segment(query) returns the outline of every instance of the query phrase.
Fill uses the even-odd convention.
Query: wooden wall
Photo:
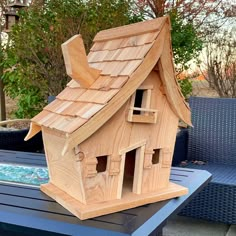
[[[99,198],[103,200],[115,199],[122,196],[120,192],[122,187],[121,183],[123,174],[120,168],[124,162],[122,154],[127,149],[145,144],[144,163],[143,176],[141,186],[141,192],[156,191],[167,186],[169,182],[169,177],[173,151],[178,123],[178,119],[170,108],[163,90],[161,81],[157,71],[152,71],[148,78],[144,81],[143,85],[153,85],[151,104],[151,109],[158,109],[158,120],[156,124],[133,123],[127,121],[128,112],[130,105],[130,99],[105,125],[79,146],[80,150],[86,157],[83,162],[84,168],[94,168],[94,166],[88,164],[94,157],[108,155],[107,171],[90,177],[83,175],[86,199],[88,203],[96,202]],[[153,149],[161,149],[160,154],[160,163],[152,165],[151,161]]]
[[[71,150],[63,156],[61,154],[63,148],[65,144],[65,138],[61,136],[57,135],[51,130],[47,128],[43,128],[42,132],[47,162],[49,168],[49,172],[50,182],[66,192],[84,204],[86,202],[85,199],[84,189],[82,179],[82,175],[83,171],[81,168],[81,161],[78,161],[78,157],[75,154],[74,150]]]
[[[122,198],[124,191],[123,181],[125,166],[130,165],[126,163],[127,153],[133,149],[137,149],[134,170],[133,183],[133,192],[138,194],[153,191],[159,191],[168,185],[172,157],[176,134],[178,123],[178,119],[171,109],[165,96],[161,80],[157,71],[152,71],[143,84],[149,86],[153,86],[151,98],[151,109],[158,109],[158,114],[157,123],[151,124],[128,122],[127,120],[131,99],[129,99],[109,121],[85,141],[77,146],[75,150],[71,150],[64,156],[60,155],[65,143],[64,137],[55,136],[51,130],[43,128],[43,136],[46,149],[47,160],[50,167],[50,181],[57,186],[81,202],[86,204],[109,200],[113,199]],[[97,163],[97,157],[107,155],[107,167],[105,171],[97,173],[96,169]],[[160,149],[159,162],[152,165],[152,160],[153,150]]]

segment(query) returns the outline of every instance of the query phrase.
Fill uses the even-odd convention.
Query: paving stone
[[[229,229],[229,225],[219,223],[204,221],[206,220],[200,220],[187,217],[180,216],[176,216],[174,217],[168,221],[167,225],[163,228],[163,236],[236,236],[236,225],[234,229],[233,234],[228,234]]]
[[[231,225],[228,232],[227,232],[226,236],[236,236],[236,225]]]

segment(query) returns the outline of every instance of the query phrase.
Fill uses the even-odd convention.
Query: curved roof
[[[55,100],[44,108],[42,112],[35,116],[32,120],[31,130],[26,138],[27,139],[31,137],[40,130],[40,126],[47,127],[67,134],[68,140],[68,145],[74,145],[73,139],[76,139],[76,145],[86,139],[106,122],[127,100],[135,91],[146,78],[153,68],[158,65],[168,100],[170,104],[177,116],[188,124],[191,124],[189,107],[185,103],[177,84],[174,73],[174,69],[171,56],[170,29],[169,17],[162,17],[154,20],[147,21],[111,29],[99,32],[94,39],[94,43],[87,57],[89,67],[99,70],[99,77],[88,87],[82,86],[77,80],[72,80],[68,83],[66,88],[57,96]]]

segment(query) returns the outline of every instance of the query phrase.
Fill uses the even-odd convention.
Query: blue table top
[[[195,194],[203,189],[211,179],[211,175],[209,172],[200,170],[172,167],[170,180],[175,183],[179,184],[188,188],[189,194],[173,199],[159,202],[119,212],[82,221],[77,218],[57,203],[42,192],[37,187],[33,187],[8,183],[0,183],[0,223],[7,228],[13,228],[23,232],[32,232],[32,235],[95,235],[131,235],[138,236],[149,235],[154,231],[159,232],[170,217],[180,211],[192,198]],[[39,166],[46,166],[45,156],[42,154],[11,151],[0,150],[0,162],[7,163],[15,163]]]

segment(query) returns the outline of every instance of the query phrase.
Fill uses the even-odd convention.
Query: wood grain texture
[[[90,89],[98,90],[102,90],[105,91],[110,89],[110,85],[112,82],[112,78],[109,76],[99,76],[99,77],[90,87]]]
[[[139,88],[144,88],[153,90],[152,91],[150,104],[150,108],[154,108],[158,110],[158,116],[157,123],[152,124],[138,123],[133,123],[132,127],[132,131],[130,135],[130,141],[129,145],[137,143],[141,137],[147,139],[145,153],[144,166],[142,188],[143,192],[157,191],[164,187],[168,184],[168,171],[163,169],[162,164],[152,164],[152,154],[154,153],[154,149],[172,147],[174,146],[175,137],[177,128],[178,118],[173,112],[170,108],[166,97],[161,93],[160,88],[162,84],[161,79],[159,75],[156,71],[152,71],[144,82]],[[150,83],[152,85],[150,88]],[[171,153],[170,158],[172,158]]]
[[[35,135],[41,131],[41,127],[33,122],[31,122],[29,131],[27,135],[24,139],[26,141],[30,139]]]
[[[82,204],[78,201],[69,195],[64,191],[62,191],[54,185],[49,183],[50,184],[41,185],[41,190],[48,195],[53,198],[59,203],[76,216],[82,220],[90,218],[123,210],[136,207],[142,205],[164,200],[176,197],[181,196],[188,193],[188,189],[179,185],[172,183],[169,184],[169,186],[158,193],[148,193],[143,195],[133,194],[128,194],[121,199],[116,200],[97,204],[86,205]]]
[[[115,95],[109,103],[103,108],[102,112],[98,113],[92,117],[89,121],[77,130],[71,134],[68,134],[67,141],[68,144],[66,148],[71,149],[77,145],[85,140],[97,130],[109,119],[112,117],[112,116],[128,99],[136,90],[147,77],[150,72],[157,62],[162,53],[166,32],[169,28],[164,26],[159,35],[159,40],[156,41],[152,48],[147,55],[143,62],[135,72],[131,76],[131,77],[122,88],[119,93]],[[67,150],[62,151],[65,153]]]
[[[53,198],[64,207],[71,212],[76,216],[82,220],[102,215],[124,210],[126,209],[133,208],[138,206],[156,202],[156,201],[160,201],[176,197],[181,196],[188,193],[187,188],[178,185],[171,182],[168,187],[159,192],[143,194],[142,195],[136,194],[128,193],[121,199],[114,200],[96,204],[87,205],[83,204],[69,195],[68,195],[66,191],[63,191],[54,185],[50,183],[49,184],[41,185],[41,190],[48,195]]]
[[[108,103],[109,100],[112,99],[113,96],[119,92],[119,90],[117,89],[112,89],[110,90],[105,91],[101,90],[95,90],[97,91],[92,90],[88,90],[79,97],[77,101],[84,102],[99,104],[104,104]]]
[[[132,115],[132,116],[129,120],[130,122],[139,123],[145,123],[143,124],[151,123],[149,124],[156,123],[157,121],[157,111],[156,111],[154,112],[153,113],[153,114],[147,116],[145,115]]]
[[[80,86],[79,82],[72,79],[71,81],[67,83],[67,86],[73,88],[79,88]]]
[[[103,46],[103,51],[92,51],[89,56],[89,63],[83,59],[81,76],[85,79],[85,74],[89,72],[92,78],[87,80],[86,84],[79,78],[79,85],[72,83],[57,97],[55,102],[47,107],[37,118],[40,124],[50,129],[43,127],[45,146],[50,175],[50,183],[40,188],[56,200],[79,218],[84,219],[110,213],[156,201],[163,200],[182,195],[188,191],[184,188],[169,183],[171,163],[179,116],[186,114],[187,108],[183,100],[173,101],[175,97],[174,92],[178,92],[177,99],[180,94],[174,77],[174,70],[171,56],[170,35],[170,26],[167,16],[157,20],[151,21],[150,26],[146,27],[147,23],[140,23],[138,30],[136,24],[118,29],[110,40],[112,30],[101,33],[95,41],[99,43],[106,36],[109,40]],[[68,45],[70,49],[78,47],[81,54],[86,57],[82,42],[80,37],[73,37]],[[91,72],[91,66],[101,70],[95,80]],[[63,131],[66,136],[53,136],[53,129]],[[118,38],[125,33],[133,39]],[[161,87],[166,90],[166,95],[162,94]],[[119,48],[114,52],[107,48]],[[154,153],[160,153],[155,161]],[[155,40],[145,44],[146,40]],[[109,57],[113,57],[114,61],[109,61]],[[175,107],[179,105],[180,112]],[[166,70],[162,70],[165,63]],[[136,46],[141,43],[145,43],[141,46]],[[77,46],[72,46],[75,41]],[[120,77],[122,82],[118,83]],[[137,99],[139,93],[141,98]],[[145,90],[140,93],[140,89]]]
[[[43,130],[43,138],[45,141],[45,150],[48,167],[49,167],[50,183],[52,183],[78,200],[83,203],[86,203],[84,189],[82,181],[82,174],[83,172],[81,168],[82,166],[81,162],[75,161],[77,160],[75,154],[72,149],[66,156],[61,156],[61,149],[63,148],[65,140],[64,137],[55,136],[49,129],[45,128]]]
[[[170,35],[166,34],[165,38],[166,38],[163,52],[158,63],[158,67],[160,75],[161,76],[164,87],[165,93],[171,106],[173,110],[179,117],[182,120],[186,123],[191,126],[192,125],[191,120],[191,115],[189,107],[187,106],[181,93],[178,87],[174,71],[173,61],[170,53],[171,45]]]
[[[97,42],[107,40],[117,39],[125,37],[130,37],[134,35],[143,34],[152,31],[161,30],[163,26],[168,18],[169,17],[160,17],[160,18],[153,20],[142,22],[137,23],[139,24],[131,24],[126,26],[114,28],[112,29],[101,31],[95,36],[94,41],[95,42]]]
[[[104,51],[108,50],[109,51],[108,55],[103,59],[105,60],[112,59],[112,60],[116,58],[122,50],[121,49],[128,47],[133,47],[144,46],[153,42],[157,37],[159,33],[159,30],[151,32],[145,32],[141,34],[123,38],[115,39],[104,41],[96,41],[90,50],[92,52],[100,51]]]
[[[73,79],[79,82],[82,87],[88,88],[98,77],[100,73],[100,71],[90,67],[89,66],[82,38],[80,35],[75,35],[70,39],[66,42],[62,44],[62,50],[64,58],[67,74]]]
[[[116,165],[119,171],[114,175],[108,176],[107,173],[101,174],[99,176],[95,174],[92,179],[84,178],[86,196],[88,197],[88,203],[91,204],[97,201],[102,201],[110,199],[121,198],[124,190],[123,181],[124,167],[126,158],[125,153],[129,152],[142,146],[147,144],[148,150],[144,152],[143,160],[137,157],[136,159],[134,171],[139,170],[134,176],[133,184],[134,190],[139,194],[141,193],[158,191],[168,185],[169,181],[169,168],[161,164],[153,165],[151,161],[153,152],[153,150],[159,147],[163,148],[168,147],[173,147],[177,128],[178,118],[169,107],[166,97],[162,95],[159,89],[162,83],[160,77],[157,72],[152,71],[145,80],[139,87],[140,88],[152,90],[152,95],[150,98],[150,107],[160,108],[161,121],[148,127],[146,124],[140,125],[131,124],[127,123],[125,113],[130,106],[129,102],[116,113],[102,128],[98,130],[88,139],[83,142],[79,145],[81,150],[86,152],[88,157],[94,157],[107,154],[116,156],[121,155],[121,160],[118,166]],[[144,161],[148,158],[148,170],[144,168]],[[170,161],[172,157],[171,151],[167,161]],[[90,152],[91,146],[94,147]],[[143,172],[143,175],[138,175]]]
[[[72,101],[76,101],[81,95],[87,91],[88,90],[80,87],[78,89],[77,87],[75,88],[66,87],[63,91],[56,96],[56,99],[63,100]],[[54,99],[53,103],[55,101]],[[50,102],[49,106],[51,104]]]
[[[164,63],[167,68],[163,73],[161,68],[159,72],[162,78],[163,86],[168,93],[167,97],[174,111],[181,117],[189,117],[190,113],[181,94],[180,93],[176,81],[173,82],[173,66],[170,55],[170,35],[169,28],[170,28],[168,16],[157,20],[140,23],[140,29],[144,34],[133,36],[127,36],[122,39],[115,39],[109,40],[104,44],[100,42],[95,42],[107,47],[104,51],[91,51],[91,61],[95,60],[102,61],[98,63],[91,63],[91,65],[101,70],[104,76],[100,76],[97,80],[93,81],[89,89],[81,88],[79,83],[75,81],[70,82],[68,87],[61,92],[53,103],[48,105],[42,113],[31,120],[37,124],[53,128],[60,128],[60,131],[69,132],[68,136],[74,132],[71,141],[75,137],[77,133],[82,133],[78,136],[82,137],[86,132],[85,139],[104,124],[125,102],[142,82],[152,69],[155,68],[159,57],[164,58]],[[63,45],[74,53],[83,57],[81,64],[82,68],[81,74],[83,78],[83,69],[86,68],[90,70],[86,57],[81,37],[77,35]],[[155,123],[157,119],[157,113],[154,113],[152,117],[148,117],[147,112],[143,112],[147,117],[136,117],[136,122],[146,122]],[[95,107],[90,107],[88,112],[82,115],[83,105],[80,113],[78,102],[89,103],[88,108],[92,102]],[[146,32],[145,26],[149,24],[157,30],[154,32]],[[130,56],[135,54],[135,57],[143,57],[147,53],[145,59],[128,60]],[[104,61],[109,55],[120,61]],[[136,29],[138,24],[128,26],[123,28],[125,33],[129,27]],[[78,58],[73,58],[73,62],[78,70]],[[112,48],[113,45],[123,47],[113,51]],[[77,116],[88,120],[89,124],[84,126],[85,122]],[[106,105],[101,109],[97,109],[97,104]],[[73,117],[77,117],[78,125],[75,125]],[[55,113],[66,117],[58,117],[51,113]],[[69,121],[72,121],[71,127],[65,128],[67,125],[70,126]],[[157,66],[161,67],[163,63],[160,61]],[[156,40],[153,46],[152,40]],[[77,109],[72,109],[73,105]],[[162,50],[165,45],[165,51]],[[160,26],[156,26],[161,22]],[[176,102],[175,96],[178,98]]]
[[[133,193],[140,194],[142,193],[142,188],[143,170],[144,164],[145,150],[145,146],[140,146],[136,151],[135,164],[134,173],[133,190],[132,188]]]
[[[98,181],[98,182],[93,179],[84,178],[84,182],[87,189],[98,188],[100,189],[100,183],[103,183],[104,200],[109,199],[117,199],[117,188],[119,180],[122,174],[122,171],[120,167],[122,161],[119,153],[118,152],[120,148],[126,146],[129,138],[127,134],[130,124],[127,124],[125,117],[125,113],[127,109],[127,104],[121,108],[103,127],[96,132],[88,139],[79,145],[81,151],[85,153],[87,157],[95,158],[97,156],[101,156],[108,155],[107,169],[109,176],[107,176],[106,181]],[[112,174],[113,170],[108,169],[112,167],[118,168],[117,174]],[[106,173],[101,173],[102,176]],[[102,177],[98,177],[99,179]]]

